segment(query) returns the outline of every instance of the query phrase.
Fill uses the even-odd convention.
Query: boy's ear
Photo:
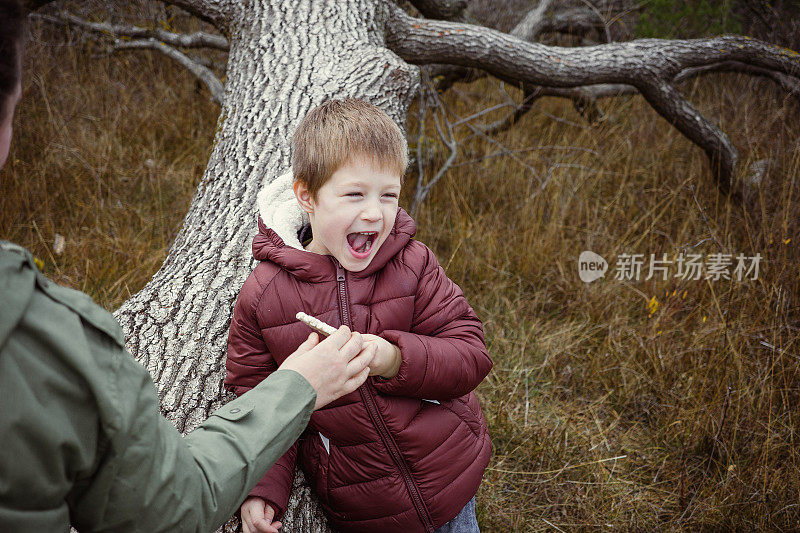
[[[296,198],[301,207],[306,213],[313,213],[313,200],[307,187],[302,181],[295,180],[293,183],[293,190]]]

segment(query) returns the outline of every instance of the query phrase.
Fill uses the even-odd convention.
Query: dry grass
[[[164,259],[168,245],[178,228],[207,162],[218,109],[190,75],[156,54],[131,54],[114,57],[96,56],[92,46],[67,43],[62,29],[44,28],[43,41],[32,43],[27,54],[22,99],[15,122],[15,135],[8,161],[0,177],[0,236],[28,246],[45,263],[45,272],[57,282],[88,292],[106,308],[115,308],[148,281]],[[51,248],[56,232],[67,238],[64,254],[56,257]]]
[[[800,259],[798,250],[800,139],[797,104],[784,101],[767,83],[734,76],[714,76],[685,87],[692,100],[730,134],[745,164],[769,156],[779,162],[744,208],[717,195],[703,155],[636,97],[602,103],[607,119],[595,127],[586,124],[565,101],[545,100],[515,128],[496,137],[514,155],[492,155],[499,146],[474,138],[461,144],[460,164],[447,174],[418,213],[419,238],[430,245],[482,317],[496,369],[478,389],[494,442],[494,456],[478,496],[479,519],[485,532],[592,529],[787,530],[800,527],[799,369],[798,363]],[[30,247],[57,281],[87,291],[105,307],[114,308],[155,273],[184,214],[209,154],[217,110],[189,76],[156,55],[142,54],[93,59],[86,48],[39,44],[29,52],[24,99],[16,123],[16,137],[8,167],[0,175],[0,235]],[[587,248],[604,256],[613,266],[618,253],[761,253],[764,259],[758,281],[616,281],[612,274],[587,286],[577,276],[577,255]],[[445,100],[462,117],[500,101],[495,83],[485,81],[453,90]],[[55,232],[67,237],[66,251],[57,257],[50,251]],[[446,154],[437,154],[426,172],[432,173]],[[404,205],[415,180],[410,176]]]
[[[667,529],[710,530],[794,529],[800,526],[797,431],[800,426],[798,366],[800,255],[797,248],[800,159],[800,130],[795,103],[784,103],[769,85],[738,77],[718,76],[685,88],[703,111],[723,125],[741,151],[742,165],[767,156],[780,162],[744,208],[720,198],[709,176],[705,156],[636,97],[603,103],[607,119],[598,126],[588,126],[566,102],[545,101],[517,127],[497,138],[516,157],[485,158],[499,148],[484,141],[464,143],[464,159],[476,161],[452,170],[419,214],[420,239],[433,245],[451,277],[459,281],[483,320],[496,369],[479,389],[495,445],[495,455],[478,498],[481,524],[490,531],[565,530],[607,528],[633,530]],[[707,254],[718,252],[764,256],[758,281],[614,280],[615,257],[624,252],[675,256],[680,251]],[[501,101],[489,82],[460,88],[446,100],[460,117]],[[589,248],[612,263],[606,277],[587,286],[577,278],[577,256]],[[550,168],[553,174],[543,190],[539,184]]]

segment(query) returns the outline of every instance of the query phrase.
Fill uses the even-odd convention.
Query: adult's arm
[[[140,531],[211,531],[219,527],[235,512],[254,486],[294,442],[305,428],[313,411],[316,395],[315,391],[299,373],[289,370],[278,370],[251,391],[220,408],[202,425],[182,439],[168,422],[159,416],[157,429],[152,422],[137,422],[136,426],[152,428],[152,437],[137,433],[138,446],[130,447],[125,462],[130,466],[147,467],[158,482],[142,484],[151,494],[142,494],[139,503],[127,503],[133,507],[142,506],[142,520],[136,524]],[[156,412],[156,404],[147,399],[140,404],[144,412]],[[147,445],[152,441],[162,443],[159,454]],[[130,502],[130,495],[121,493],[122,501]],[[149,381],[142,388],[153,388]]]
[[[279,370],[257,387],[214,413],[207,421],[185,438],[160,415],[155,389],[147,371],[123,349],[121,333],[112,316],[93,304],[87,296],[54,285],[32,270],[32,261],[0,253],[0,293],[7,304],[19,301],[14,314],[7,305],[0,314],[0,333],[12,332],[0,342],[0,435],[0,529],[11,531],[65,531],[70,522],[82,532],[105,530],[144,531],[212,531],[232,515],[253,486],[298,437],[310,418],[317,395],[306,379],[293,370]]]
[[[257,306],[264,290],[264,284],[254,271],[246,280],[235,304],[228,337],[225,386],[239,396],[246,392],[276,371],[278,364],[272,356],[262,336],[256,315]],[[297,461],[298,442],[294,442],[289,448],[254,486],[249,495],[266,500],[275,510],[274,520],[282,519],[288,504]]]

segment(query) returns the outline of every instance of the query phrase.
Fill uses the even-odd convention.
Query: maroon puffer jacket
[[[253,254],[260,262],[246,281],[236,302],[229,334],[226,385],[238,395],[254,387],[281,364],[308,336],[310,329],[294,317],[301,310],[335,326],[345,324],[357,331],[379,335],[400,347],[402,360],[398,375],[390,380],[371,377],[357,390],[315,412],[303,437],[283,456],[250,494],[272,502],[280,516],[286,511],[297,455],[333,526],[340,531],[391,532],[431,531],[451,520],[476,493],[492,451],[486,424],[473,391],[493,366],[485,348],[482,325],[457,285],[448,279],[432,253],[424,244],[411,239],[417,228],[405,211],[399,208],[395,226],[367,269],[357,273],[344,270],[332,256],[319,255],[285,245],[282,239],[259,220],[259,233],[253,241]]]

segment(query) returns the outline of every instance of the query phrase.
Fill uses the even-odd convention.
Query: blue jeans
[[[475,512],[475,498],[473,497],[459,513],[459,514],[450,521],[435,530],[434,533],[480,533]]]

